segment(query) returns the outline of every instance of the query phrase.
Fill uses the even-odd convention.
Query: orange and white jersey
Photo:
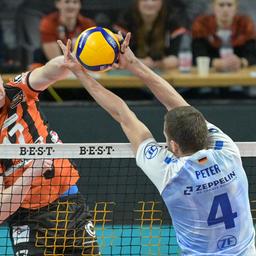
[[[47,122],[39,107],[39,103],[38,96],[40,92],[33,89],[29,83],[29,77],[30,73],[24,73],[15,77],[15,80],[9,82],[4,86],[6,94],[6,102],[0,113],[0,125],[1,129],[0,138],[0,143],[4,144],[13,143],[17,144],[48,143],[56,143],[56,135],[52,139],[52,132],[48,130]],[[22,204],[22,207],[27,208],[37,208],[45,206],[55,200],[72,186],[76,183],[79,177],[77,170],[68,159],[55,159],[53,165],[55,176],[49,180],[43,177],[38,177],[33,180],[31,190],[26,197]],[[4,183],[5,187],[11,186],[22,174],[27,167],[25,160],[18,160],[0,159],[0,173],[2,173],[4,177]]]

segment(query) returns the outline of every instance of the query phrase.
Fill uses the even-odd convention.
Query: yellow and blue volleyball
[[[120,45],[118,39],[113,32],[108,29],[100,27],[92,27],[82,32],[77,39],[75,45],[74,50],[77,60],[82,64],[85,69],[92,71],[104,71],[108,70],[112,67],[113,63],[117,61],[119,54],[120,49]]]

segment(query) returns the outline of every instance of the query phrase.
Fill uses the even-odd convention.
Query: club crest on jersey
[[[10,107],[12,109],[16,108],[18,104],[22,102],[24,97],[23,92],[20,90],[13,98],[11,102]]]
[[[145,155],[147,159],[153,159],[157,154],[160,147],[156,144],[148,144],[145,149],[144,152]]]

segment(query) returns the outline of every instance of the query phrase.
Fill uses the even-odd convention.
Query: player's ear
[[[180,154],[180,148],[178,144],[173,140],[170,140],[169,142],[171,151],[175,156],[179,156]]]

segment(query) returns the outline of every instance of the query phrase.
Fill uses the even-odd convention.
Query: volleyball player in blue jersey
[[[133,150],[136,155],[137,164],[157,187],[170,213],[177,236],[177,240],[183,255],[195,256],[204,255],[212,256],[223,255],[256,256],[254,241],[255,236],[248,194],[248,182],[242,163],[239,151],[232,139],[215,126],[206,121],[201,113],[187,103],[175,90],[170,84],[156,74],[135,57],[129,47],[130,34],[128,34],[121,47],[122,53],[119,59],[119,65],[127,69],[144,82],[158,99],[168,110],[164,122],[164,133],[168,148],[163,148],[156,142],[148,128],[140,121],[123,100],[102,86],[90,76],[86,72],[76,61],[70,50],[70,40],[66,48],[60,41],[59,43],[65,55],[66,65],[78,78],[86,89],[94,98],[120,125],[131,143]]]

